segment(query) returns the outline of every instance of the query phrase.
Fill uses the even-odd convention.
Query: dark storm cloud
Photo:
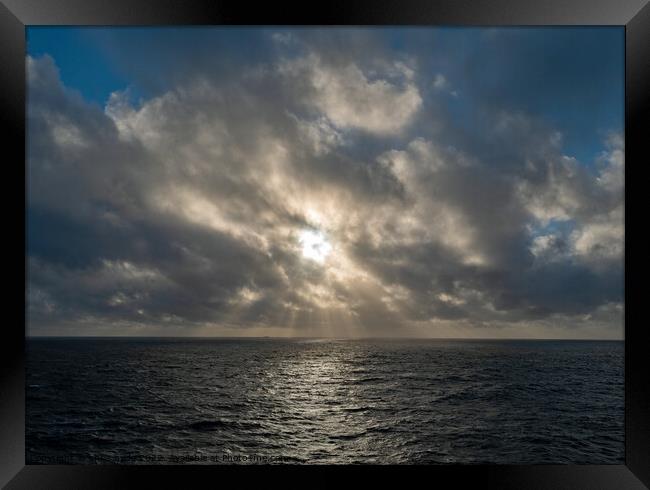
[[[423,67],[433,66],[419,50],[405,52],[387,35],[347,31],[337,38],[320,31],[226,32],[216,50],[232,51],[228,43],[243,36],[252,48],[265,39],[265,47],[242,59],[230,56],[217,63],[226,73],[204,63],[200,49],[192,69],[150,98],[134,105],[128,93],[114,93],[103,111],[60,83],[54,59],[28,59],[29,88],[28,191],[29,318],[32,332],[99,333],[168,332],[173,334],[271,332],[347,335],[471,335],[472,327],[500,329],[510,325],[542,335],[591,323],[598,336],[619,331],[622,300],[623,140],[612,132],[589,167],[564,152],[562,134],[547,122],[521,111],[480,107],[472,124],[459,125],[448,101],[467,96],[467,85],[454,95],[454,74],[426,77]],[[309,230],[323,234],[334,250],[322,264],[303,255],[301,241]],[[165,54],[159,69],[179,56],[178,47]]]

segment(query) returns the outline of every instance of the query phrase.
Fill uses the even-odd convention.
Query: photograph
[[[622,26],[62,26],[32,25],[25,28],[25,459],[26,465],[625,465],[625,188],[626,30]]]

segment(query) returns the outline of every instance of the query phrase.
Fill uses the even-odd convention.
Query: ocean
[[[622,464],[624,460],[624,343],[615,341],[554,341],[235,339],[27,339],[26,406],[26,464],[349,464]]]

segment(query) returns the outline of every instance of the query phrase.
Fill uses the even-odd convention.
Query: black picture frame
[[[650,7],[647,0],[376,0],[332,0],[318,4],[300,3],[188,0],[0,0],[0,124],[3,150],[10,158],[4,159],[5,183],[2,198],[6,215],[22,212],[22,234],[14,233],[7,242],[16,256],[26,250],[24,217],[26,193],[19,181],[25,177],[25,27],[31,25],[347,25],[530,25],[616,25],[625,27],[625,85],[626,209],[630,209],[629,198],[638,191],[640,170],[650,159],[645,127],[650,105]],[[166,486],[187,487],[198,485],[197,477],[211,485],[226,483],[224,476],[237,476],[237,483],[271,472],[280,484],[296,470],[292,467],[128,466],[67,466],[25,465],[25,313],[3,324],[0,365],[0,483],[8,489],[31,488],[114,488]],[[389,472],[419,471],[428,482],[453,482],[454,487],[470,484],[496,488],[556,489],[561,488],[597,488],[630,489],[650,487],[650,365],[648,328],[641,322],[626,321],[625,326],[625,464],[602,466],[541,465],[537,466],[481,466],[376,467],[372,476],[381,478]],[[25,281],[26,263],[10,259],[7,253],[4,268],[10,272],[5,305],[16,310],[25,299],[25,289],[19,292],[20,277]],[[641,294],[627,286],[643,273],[639,267],[628,267],[625,276],[625,305]],[[625,251],[626,265],[631,258],[641,259],[629,249],[638,233],[627,222]],[[321,468],[319,473],[334,476],[330,469]],[[360,471],[355,467],[344,467],[347,472]]]

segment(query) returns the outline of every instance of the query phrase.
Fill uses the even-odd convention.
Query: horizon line
[[[125,335],[26,335],[24,339],[145,339],[190,339],[205,340],[227,339],[246,340],[244,339],[256,340],[264,339],[269,340],[322,340],[420,340],[475,341],[520,341],[524,340],[535,341],[605,341],[624,342],[626,339],[606,338],[555,338],[513,337],[401,337],[379,336],[350,337],[332,336],[198,336],[152,335],[145,336]]]

